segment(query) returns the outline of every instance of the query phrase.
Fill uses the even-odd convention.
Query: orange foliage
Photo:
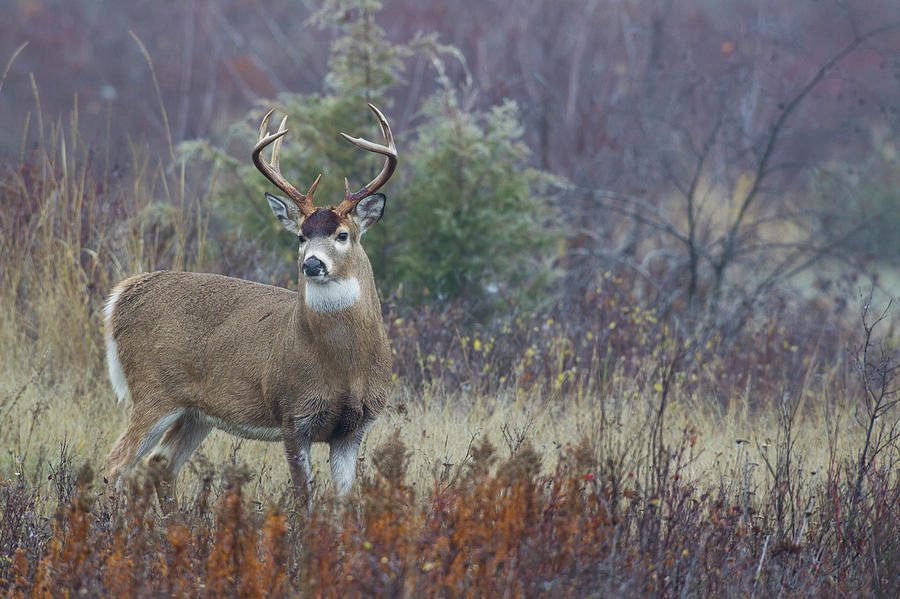
[[[866,568],[849,569],[856,554],[897,549],[890,532],[880,541],[861,537],[857,544],[876,543],[861,553],[847,551],[830,536],[828,504],[816,508],[821,524],[798,541],[775,538],[773,528],[761,519],[745,520],[743,508],[723,494],[704,491],[683,479],[677,450],[661,487],[643,488],[630,473],[599,460],[587,442],[564,449],[554,474],[540,475],[540,457],[526,442],[507,460],[496,459],[496,450],[485,441],[473,448],[473,461],[460,466],[453,482],[439,481],[421,498],[402,480],[407,449],[396,439],[374,452],[375,474],[361,479],[358,492],[348,498],[322,498],[309,509],[273,505],[263,515],[248,505],[243,493],[245,475],[229,472],[224,491],[209,511],[205,506],[209,488],[202,490],[200,500],[161,520],[149,508],[153,485],[137,489],[126,506],[112,497],[94,497],[83,475],[73,502],[57,514],[52,535],[38,557],[17,549],[0,588],[9,597],[119,596],[216,597],[477,597],[584,596],[586,588],[599,595],[747,596],[756,588],[762,597],[809,588],[838,595],[891,588],[889,578],[871,579]],[[896,532],[900,511],[894,502],[879,502],[878,520]],[[887,478],[878,484],[897,491]]]

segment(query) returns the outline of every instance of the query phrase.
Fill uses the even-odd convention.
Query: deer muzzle
[[[307,277],[312,278],[321,278],[327,276],[327,265],[315,256],[311,256],[305,260],[302,267],[303,274]]]

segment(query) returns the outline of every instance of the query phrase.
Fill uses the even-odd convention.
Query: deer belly
[[[253,426],[240,423],[231,422],[212,416],[201,414],[201,418],[204,423],[215,428],[246,439],[266,441],[279,441],[282,437],[280,427]]]

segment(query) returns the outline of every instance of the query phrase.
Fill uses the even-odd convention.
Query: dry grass
[[[488,397],[459,393],[449,397],[402,388],[395,390],[388,409],[368,435],[360,451],[362,472],[370,468],[372,449],[399,435],[409,446],[406,481],[413,489],[425,490],[471,458],[472,447],[485,438],[508,455],[526,438],[543,458],[543,471],[548,474],[556,468],[560,449],[585,437],[606,447],[646,449],[648,424],[653,417],[654,402],[630,380],[615,381],[621,397],[547,398],[540,392],[524,392]],[[8,352],[0,371],[0,396],[3,400],[4,429],[0,437],[6,448],[26,462],[24,471],[43,472],[64,441],[72,453],[89,462],[98,473],[103,471],[106,452],[126,425],[130,404],[119,404],[104,375],[92,376],[86,373],[101,371],[100,364],[83,372],[56,372],[40,355],[19,362],[15,352]],[[688,469],[692,479],[716,479],[727,475],[739,460],[753,457],[753,484],[762,485],[765,476],[755,444],[772,445],[780,426],[774,414],[751,413],[748,402],[739,397],[730,408],[721,409],[713,399],[694,400],[676,397],[669,415],[666,434],[669,443],[675,443],[686,429],[697,432],[697,456]],[[239,461],[250,466],[255,478],[249,488],[258,500],[282,494],[289,478],[281,444],[238,439],[214,430],[179,476],[179,490],[190,497],[196,494],[200,480],[199,471],[207,464],[225,465]],[[823,470],[830,458],[826,424],[821,407],[810,401],[798,416],[796,451],[810,468]],[[328,485],[327,446],[317,445],[313,447],[314,469],[318,482]],[[855,435],[840,435],[836,451],[849,456],[860,441],[861,430]],[[603,427],[604,409],[614,414]],[[0,460],[10,466],[10,455],[6,453]]]

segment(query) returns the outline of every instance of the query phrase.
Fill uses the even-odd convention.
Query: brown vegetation
[[[666,474],[648,488],[619,456],[599,454],[588,440],[561,448],[557,468],[541,475],[541,458],[528,443],[507,459],[497,459],[496,450],[486,441],[450,482],[437,481],[419,496],[403,482],[405,448],[399,440],[376,451],[377,471],[362,484],[351,509],[326,498],[309,513],[274,504],[254,509],[245,496],[246,473],[229,471],[223,491],[207,509],[208,481],[191,507],[159,522],[150,507],[152,484],[128,506],[92,489],[89,466],[78,474],[72,502],[61,505],[53,520],[20,527],[21,542],[5,551],[0,581],[9,596],[60,596],[83,593],[93,596],[336,596],[661,596],[889,596],[897,590],[900,518],[897,474],[875,469],[864,481],[867,500],[860,504],[847,494],[846,473],[838,467],[822,474],[822,483],[794,499],[785,486],[757,498],[738,468],[715,485],[684,477],[696,450],[696,439],[688,431],[660,466]],[[802,505],[787,530],[779,530],[769,502],[777,498],[798,500]],[[29,510],[26,498],[10,480],[4,484],[4,512]]]

